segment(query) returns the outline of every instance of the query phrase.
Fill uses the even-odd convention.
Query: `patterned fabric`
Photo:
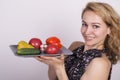
[[[90,49],[84,52],[83,53],[84,47],[85,46],[80,46],[82,47],[78,47],[78,48],[74,50],[72,55],[66,57],[65,60],[65,64],[66,72],[68,76],[69,80],[80,80],[81,76],[84,74],[85,70],[85,69],[87,66],[92,60],[93,59],[97,57],[101,57],[103,55],[101,54],[107,51],[105,49],[101,50],[94,49]]]

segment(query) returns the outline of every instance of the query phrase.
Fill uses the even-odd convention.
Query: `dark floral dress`
[[[65,64],[66,72],[68,76],[69,80],[80,80],[81,76],[84,74],[85,70],[88,65],[92,60],[93,59],[97,57],[101,57],[104,52],[105,54],[106,50],[105,49],[101,50],[93,49],[88,50],[84,52],[83,53],[84,47],[85,46],[81,46],[81,47],[76,48],[78,49],[73,50],[73,54],[69,56],[68,55],[65,59]],[[109,78],[108,80],[110,80],[110,75]],[[111,75],[111,70],[110,73]]]

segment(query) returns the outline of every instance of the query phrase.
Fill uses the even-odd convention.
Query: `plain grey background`
[[[83,9],[87,2],[92,1],[99,1],[106,2],[112,5],[116,10],[116,11],[120,13],[120,0],[0,0],[0,52],[1,50],[0,57],[0,80],[48,80],[47,72],[48,68],[46,64],[41,63],[33,58],[26,58],[15,56],[12,52],[9,47],[9,45],[13,44],[17,44],[20,40],[24,40],[28,42],[32,37],[37,37],[41,39],[43,43],[45,43],[45,39],[49,37],[54,35],[60,38],[63,45],[68,48],[70,44],[74,41],[78,40],[83,41],[83,39],[80,32],[81,21],[80,17],[82,9]],[[120,64],[118,64],[113,67],[112,76],[112,80],[120,80],[120,75],[119,77],[120,71]]]

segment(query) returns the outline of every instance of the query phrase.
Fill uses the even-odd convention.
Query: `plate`
[[[65,47],[63,45],[62,47],[57,54],[48,54],[44,52],[42,52],[39,54],[31,54],[27,55],[29,54],[25,55],[21,55],[17,54],[17,45],[10,45],[10,48],[15,55],[18,56],[28,57],[41,56],[60,56],[60,54],[69,55],[73,54],[72,51],[71,51]]]

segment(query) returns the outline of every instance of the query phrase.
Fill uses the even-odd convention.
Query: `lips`
[[[94,37],[96,36],[84,36],[85,41],[90,41],[96,38]]]

